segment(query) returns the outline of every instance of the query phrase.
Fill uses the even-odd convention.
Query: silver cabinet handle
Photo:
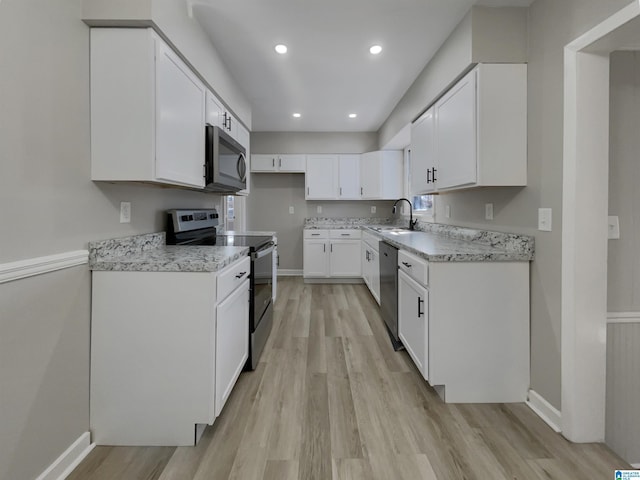
[[[283,167],[282,166],[282,162],[280,156],[279,158],[279,168]]]
[[[424,315],[424,312],[421,311],[421,305],[425,302],[419,296],[418,299],[418,318],[419,318]]]
[[[402,263],[405,267],[410,268],[412,267],[412,265],[406,262],[402,262]]]
[[[242,278],[247,273],[246,271],[244,272],[239,272],[235,277],[238,279]]]
[[[275,158],[272,158],[272,167],[275,168]]]
[[[313,233],[310,235],[315,236],[320,236],[320,234],[318,233]]]

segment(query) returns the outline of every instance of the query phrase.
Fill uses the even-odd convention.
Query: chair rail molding
[[[89,254],[88,250],[78,250],[63,253],[33,258],[0,264],[0,284],[33,276],[47,273],[88,263]]]

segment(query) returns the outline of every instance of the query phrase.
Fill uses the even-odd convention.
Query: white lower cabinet
[[[425,380],[429,380],[428,359],[429,334],[428,317],[428,292],[427,288],[419,284],[401,270],[398,275],[398,319],[399,337],[413,361]]]
[[[360,255],[361,247],[360,230],[354,229],[346,230],[305,230],[303,245],[303,272],[304,278],[360,278],[362,274]]]
[[[398,257],[398,294],[399,336],[412,359],[423,376],[447,403],[506,403],[526,401],[530,380],[529,319],[529,262],[431,262],[400,249]]]
[[[245,257],[217,272],[155,272],[93,271],[92,277],[91,356],[90,395],[90,426],[93,441],[99,445],[186,446],[195,444],[196,425],[212,424],[222,408],[247,358],[249,331],[249,283],[246,279],[250,270],[250,259]]]
[[[215,363],[216,367],[215,382],[215,412],[216,418],[220,414],[245,364],[248,357],[249,285],[249,280],[245,280],[244,284],[239,287],[225,300],[218,305],[216,311],[216,358]]]

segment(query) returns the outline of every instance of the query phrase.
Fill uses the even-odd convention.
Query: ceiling
[[[501,6],[528,6],[532,0],[199,0],[193,2],[193,14],[207,32],[231,75],[247,98],[252,108],[252,131],[339,131],[368,132],[377,131],[429,60],[472,5]],[[288,54],[278,55],[273,47],[281,42],[289,47]],[[383,52],[376,56],[369,54],[369,47],[375,44],[383,46]],[[347,117],[351,112],[359,115],[354,120]],[[293,118],[293,112],[301,113],[301,118]]]

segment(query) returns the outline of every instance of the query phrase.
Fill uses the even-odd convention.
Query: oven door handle
[[[275,242],[269,242],[266,247],[264,247],[257,251],[252,253],[251,256],[252,260],[260,259],[261,258],[267,255],[272,254],[275,248]]]

